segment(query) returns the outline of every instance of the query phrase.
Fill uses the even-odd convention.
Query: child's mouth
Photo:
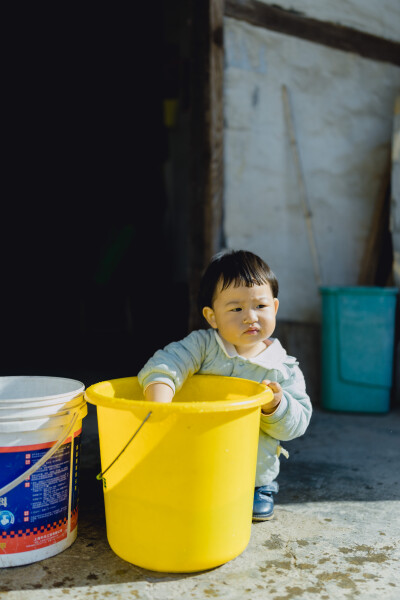
[[[245,331],[245,334],[253,335],[258,333],[259,331],[259,329],[257,328],[250,328]]]

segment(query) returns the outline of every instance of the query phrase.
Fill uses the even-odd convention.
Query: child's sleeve
[[[158,351],[151,357],[138,374],[138,381],[144,390],[152,383],[165,383],[171,387],[174,393],[180,389],[188,377],[189,377],[199,370],[204,359],[207,345],[207,331],[203,330],[193,332],[181,341],[169,343],[164,349]]]
[[[304,376],[298,366],[294,364],[290,378],[282,381],[278,381],[282,387],[283,393],[282,399],[276,411],[270,415],[265,415],[261,414],[261,421],[260,426],[261,430],[277,440],[286,441],[299,437],[304,434],[309,424],[312,412],[312,407],[310,399],[306,391]]]

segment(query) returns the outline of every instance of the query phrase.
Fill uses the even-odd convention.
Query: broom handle
[[[289,133],[290,143],[296,168],[301,202],[303,207],[304,215],[307,227],[310,248],[312,256],[315,276],[318,287],[321,286],[322,282],[320,265],[312,224],[312,213],[310,209],[304,178],[302,170],[298,147],[293,122],[288,90],[285,84],[282,87],[282,94],[285,118]]]

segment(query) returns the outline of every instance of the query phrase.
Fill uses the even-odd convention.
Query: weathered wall
[[[320,300],[313,269],[305,222],[299,196],[299,186],[284,119],[281,87],[284,83],[289,89],[297,138],[311,210],[316,243],[320,257],[323,285],[356,285],[374,205],[385,168],[390,158],[394,101],[400,87],[400,69],[392,65],[378,62],[249,25],[230,18],[225,18],[225,76],[224,82],[225,138],[225,164],[224,231],[227,248],[247,248],[261,255],[277,273],[281,287],[280,318],[300,322],[319,322]],[[321,9],[319,2],[295,2],[295,10],[303,10],[315,18],[328,19],[379,34],[386,28],[392,38],[396,30],[394,23],[399,14],[398,3],[386,0],[384,11],[381,4],[352,1],[351,5],[345,1],[335,3],[336,16]],[[281,2],[282,7],[289,8],[290,2]]]

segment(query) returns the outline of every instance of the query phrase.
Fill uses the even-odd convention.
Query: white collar
[[[284,376],[290,375],[287,366],[290,365],[296,364],[297,360],[293,357],[288,355],[278,339],[274,337],[271,344],[267,346],[261,353],[254,357],[248,358],[240,357],[250,362],[261,366],[267,369],[275,369],[281,371]],[[231,358],[240,356],[233,345],[225,340],[215,329],[214,331],[215,337],[217,342],[226,355]]]

